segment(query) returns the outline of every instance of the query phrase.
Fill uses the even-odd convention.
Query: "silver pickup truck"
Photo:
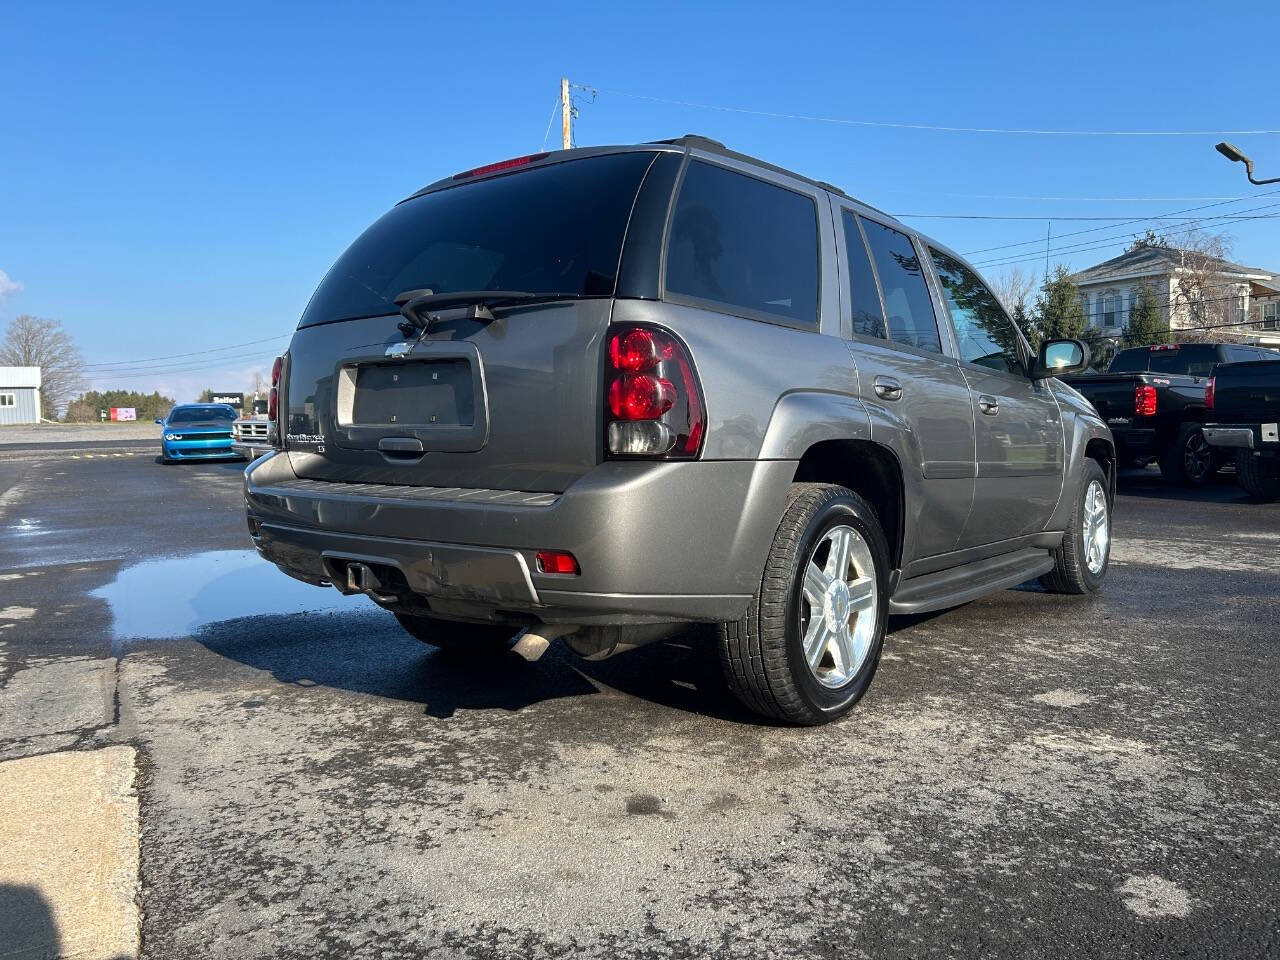
[[[295,578],[369,596],[418,638],[443,648],[483,654],[558,637],[583,656],[600,657],[669,635],[691,622],[715,622],[726,680],[746,706],[772,718],[810,725],[845,714],[867,690],[879,661],[888,616],[941,609],[1038,577],[1052,591],[1081,594],[1097,590],[1107,570],[1116,466],[1113,438],[1090,404],[1055,376],[1085,369],[1088,349],[1077,341],[1049,341],[1035,354],[977,273],[956,253],[839,190],[692,136],[670,141],[539,154],[466,171],[428,186],[389,210],[344,252],[318,287],[274,376],[279,450],[246,470],[247,524],[259,552]]]

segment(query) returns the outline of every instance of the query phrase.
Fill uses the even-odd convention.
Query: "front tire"
[[[396,612],[395,616],[400,625],[411,635],[422,642],[453,654],[480,657],[492,657],[506,652],[516,631],[513,627],[498,625],[471,624],[446,621],[424,616]]]
[[[1162,453],[1159,461],[1162,477],[1168,484],[1195,487],[1203,486],[1215,471],[1213,450],[1204,437],[1201,425],[1196,423],[1187,423],[1182,425],[1173,444]]]
[[[718,627],[718,647],[728,687],[748,709],[768,717],[796,724],[818,725],[846,714],[865,694],[878,667],[888,615],[887,580],[890,554],[876,511],[857,494],[841,486],[801,482],[792,486],[758,587],[743,619]]]
[[[1087,460],[1075,507],[1060,545],[1053,552],[1055,563],[1054,569],[1040,577],[1040,583],[1050,592],[1081,595],[1095,592],[1099,589],[1109,566],[1111,538],[1111,504],[1107,495],[1107,477],[1101,466],[1095,460]]]
[[[1280,499],[1280,461],[1274,458],[1268,459],[1254,455],[1249,450],[1238,450],[1236,454],[1236,468],[1238,480],[1243,490],[1252,497],[1267,500]]]

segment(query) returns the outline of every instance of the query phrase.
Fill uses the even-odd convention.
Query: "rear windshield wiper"
[[[401,331],[407,336],[413,336],[427,329],[431,321],[429,310],[457,306],[470,305],[476,308],[472,313],[472,318],[488,322],[494,319],[489,308],[495,304],[543,300],[573,298],[581,295],[564,293],[540,293],[512,290],[487,290],[461,291],[437,294],[428,288],[406,290],[393,298],[406,320],[400,324]]]

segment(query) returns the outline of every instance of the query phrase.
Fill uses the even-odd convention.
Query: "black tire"
[[[1236,471],[1240,485],[1244,491],[1252,497],[1265,500],[1273,500],[1280,499],[1280,459],[1259,457],[1247,450],[1239,450],[1236,454]]]
[[[1197,487],[1204,485],[1214,473],[1212,448],[1204,437],[1201,425],[1196,423],[1185,423],[1180,428],[1175,441],[1160,455],[1159,464],[1163,480],[1170,485]]]
[[[867,691],[878,666],[887,624],[889,553],[882,527],[874,509],[862,498],[846,488],[829,484],[799,483],[792,486],[768,556],[763,577],[742,620],[718,625],[717,645],[727,684],[743,705],[760,715],[796,724],[815,725],[829,722],[847,713]],[[801,628],[802,564],[807,565],[812,553],[833,528],[843,525],[852,528],[861,538],[870,555],[874,572],[874,631],[861,664],[847,681],[835,688],[820,683],[804,659]]]
[[[1111,519],[1111,503],[1107,494],[1108,486],[1105,472],[1096,461],[1089,459],[1085,463],[1082,479],[1076,494],[1076,503],[1060,546],[1053,551],[1055,568],[1038,579],[1049,592],[1078,595],[1097,592],[1109,568]],[[1095,574],[1086,562],[1084,526],[1086,495],[1095,481],[1101,484],[1107,509],[1107,548],[1100,570]]]
[[[510,626],[461,623],[441,620],[429,617],[396,612],[395,616],[400,625],[412,636],[422,642],[453,654],[481,657],[499,655],[508,651],[517,629]]]

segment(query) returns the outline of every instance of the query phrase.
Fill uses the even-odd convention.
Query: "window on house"
[[[1117,326],[1118,320],[1118,298],[1114,295],[1107,295],[1104,300],[1102,314],[1102,326],[1109,328]]]
[[[1261,309],[1262,323],[1262,327],[1273,329],[1280,329],[1280,302],[1274,302],[1263,304]]]
[[[16,398],[14,393],[0,393],[0,407],[12,407],[16,406]]]

